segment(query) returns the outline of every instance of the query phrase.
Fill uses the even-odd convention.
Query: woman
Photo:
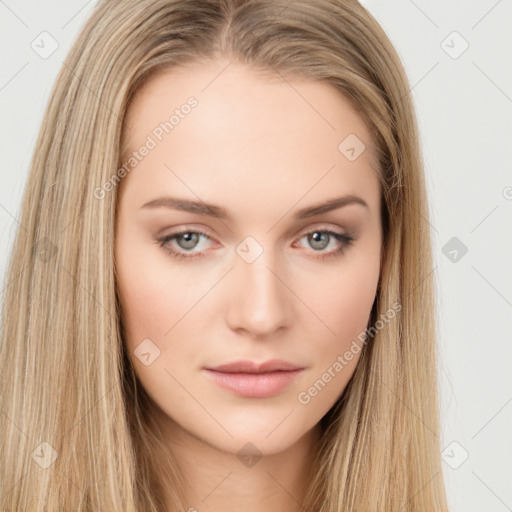
[[[8,275],[3,310],[1,352],[1,510],[232,510],[346,511],[447,510],[439,453],[435,324],[428,211],[417,128],[407,79],[395,50],[372,16],[355,1],[110,0],[100,2],[76,41],[56,81],[35,152]]]

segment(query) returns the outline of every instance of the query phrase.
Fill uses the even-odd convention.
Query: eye
[[[314,258],[323,259],[332,257],[341,256],[349,245],[353,244],[355,237],[349,234],[343,234],[332,230],[322,229],[316,229],[318,230],[311,231],[302,236],[299,240],[306,239],[308,244],[312,247],[317,254],[313,256]],[[331,242],[337,243],[338,247],[330,251],[324,252],[323,250],[331,244]]]
[[[169,254],[178,259],[185,259],[205,256],[203,252],[194,252],[190,254],[186,254],[196,247],[201,237],[209,239],[211,238],[204,232],[197,230],[187,230],[169,235],[159,240],[159,245]],[[174,248],[170,243],[175,240],[178,245],[178,249]]]
[[[340,233],[332,230],[324,229],[318,229],[304,234],[299,240],[306,239],[308,244],[313,248],[313,252],[318,254],[314,255],[313,258],[320,259],[341,256],[349,245],[353,244],[356,239],[353,235]],[[202,238],[212,240],[205,232],[198,230],[186,230],[168,235],[158,240],[159,245],[169,254],[177,259],[188,259],[202,257],[206,255],[204,250],[194,251]],[[334,241],[335,248],[329,251],[323,251]],[[293,247],[297,247],[297,242],[294,242]],[[175,242],[175,246],[170,242]]]

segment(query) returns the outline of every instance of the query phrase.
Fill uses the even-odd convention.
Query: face
[[[120,182],[115,257],[126,347],[138,378],[157,407],[159,418],[171,432],[199,439],[218,449],[234,454],[249,441],[265,455],[285,450],[313,429],[342,393],[355,369],[360,353],[353,349],[354,341],[367,326],[379,279],[381,245],[380,190],[371,138],[363,121],[340,94],[326,83],[258,74],[241,65],[216,62],[163,71],[143,85],[129,107],[124,135],[123,161],[133,165]],[[278,364],[270,374],[248,374],[244,367],[222,372],[211,368],[243,360],[253,362],[257,372],[259,364],[276,359],[294,366],[295,371]]]

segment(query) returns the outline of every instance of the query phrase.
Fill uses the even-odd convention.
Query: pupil
[[[321,249],[325,248],[327,245],[328,234],[326,233],[315,232],[309,237],[313,240],[312,245],[314,248]],[[321,241],[322,237],[325,240]]]
[[[184,243],[183,248],[190,249],[194,247],[196,245],[197,241],[198,234],[196,233],[186,233],[181,235],[181,239],[185,239],[185,245]]]

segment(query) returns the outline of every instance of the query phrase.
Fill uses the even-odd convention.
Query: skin
[[[308,471],[320,434],[319,421],[336,401],[351,378],[359,358],[359,352],[306,405],[297,398],[317,381],[367,326],[379,279],[382,242],[379,186],[371,136],[364,123],[342,95],[326,83],[264,75],[240,64],[213,61],[167,70],[152,77],[136,95],[128,110],[123,159],[141,146],[156,127],[193,94],[199,104],[120,182],[115,252],[118,286],[125,332],[125,342],[138,378],[155,404],[154,413],[185,477],[187,504],[204,512],[223,510],[266,511],[299,510],[309,476]],[[262,362],[276,357],[306,367],[293,383],[272,398],[246,398],[218,386],[204,375],[202,368],[244,359]],[[146,203],[163,195],[198,200],[224,207],[232,218],[228,221],[168,208],[140,208]],[[296,211],[349,193],[361,197],[369,207],[353,204],[298,221],[293,218]],[[203,253],[199,258],[176,259],[157,243],[163,236],[198,228],[209,235],[193,240],[178,236],[166,244],[185,253]],[[340,255],[319,259],[319,255],[332,253],[343,244],[331,236],[317,242],[307,235],[322,228],[357,237]],[[355,161],[349,161],[337,148],[349,134],[355,134],[367,147]],[[261,245],[263,253],[250,264],[235,250],[250,235]],[[161,353],[146,367],[133,352],[147,338]],[[246,443],[252,443],[262,457],[250,467],[236,455]]]

